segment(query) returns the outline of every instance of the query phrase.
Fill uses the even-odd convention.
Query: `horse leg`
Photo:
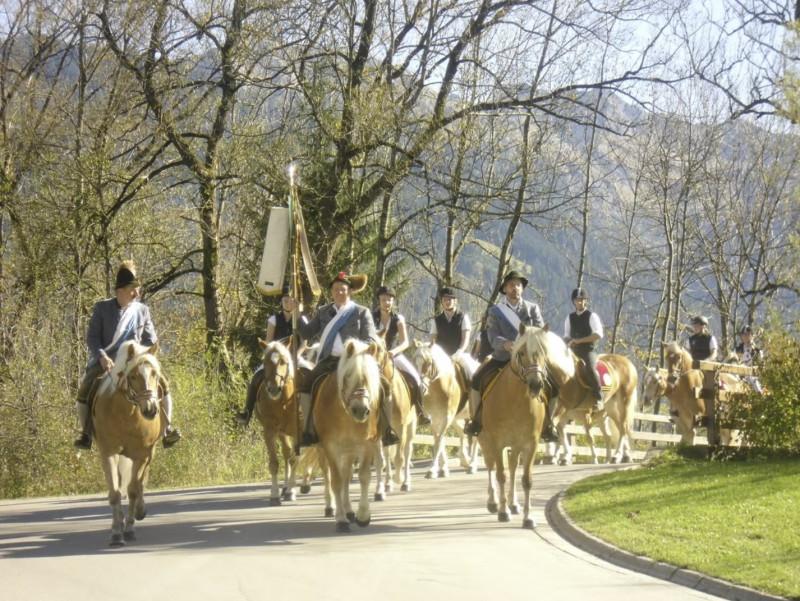
[[[332,479],[330,465],[324,452],[318,447],[312,447],[318,454],[320,467],[323,477],[323,491],[325,504],[324,517],[334,517],[335,513],[334,507],[335,501],[332,483]]]
[[[503,451],[501,448],[496,454],[495,477],[497,485],[497,491],[499,496],[498,513],[498,521],[502,522],[506,522],[510,521],[510,516],[508,510],[508,499],[506,489],[506,475],[504,465]]]
[[[108,499],[111,510],[112,517],[111,538],[109,544],[112,547],[118,547],[126,545],[123,535],[123,510],[121,505],[122,495],[119,488],[119,476],[118,471],[119,455],[101,456],[101,463],[109,491],[108,495]]]
[[[343,460],[333,456],[333,460],[329,461],[329,471],[331,487],[335,501],[335,519],[337,532],[350,532],[350,521],[346,515],[347,501],[345,498],[345,489],[349,487],[350,472],[342,474],[342,466]]]
[[[478,468],[478,442],[477,437],[468,437],[470,446],[470,464],[467,470],[467,474],[473,474],[477,472]],[[463,433],[463,427],[462,429],[462,435]]]
[[[565,431],[565,427],[563,422],[559,421],[557,428],[561,446],[564,452],[558,461],[558,465],[567,466],[572,464],[573,451],[569,441],[569,437]]]
[[[371,518],[369,499],[369,487],[371,475],[371,455],[378,455],[377,449],[371,454],[368,448],[362,455],[359,462],[358,474],[360,486],[360,497],[357,512],[355,518],[356,524],[361,527],[365,527],[370,524]]]
[[[445,440],[446,438],[446,433],[449,426],[453,421],[453,416],[448,413],[446,417],[445,423],[440,435],[440,448],[439,452],[440,462],[438,476],[444,478],[449,477],[449,462],[447,448]]]
[[[402,456],[402,464],[398,470],[398,475],[402,469],[402,480],[401,491],[407,492],[411,492],[411,459],[413,451],[413,435],[414,437],[413,427],[409,424],[406,437],[404,442],[404,446]]]
[[[678,419],[681,432],[681,444],[693,445],[695,436],[694,422],[694,418],[693,414],[685,415],[689,412],[681,412]]]
[[[296,501],[297,468],[299,459],[294,450],[292,440],[287,436],[282,437],[282,451],[284,459],[285,477],[285,484],[282,499],[284,501]]]
[[[520,452],[517,448],[513,447],[511,448],[509,456],[509,477],[508,481],[510,502],[508,506],[511,514],[518,515],[520,510],[518,499],[518,495],[515,475],[517,466],[519,460]]]
[[[439,472],[438,466],[439,464],[439,457],[442,449],[444,437],[444,428],[436,427],[432,424],[432,428],[434,441],[433,450],[433,457],[432,464],[425,477],[427,479],[434,479],[438,478]],[[436,424],[437,427],[440,424]]]
[[[264,437],[267,449],[269,469],[271,480],[269,506],[281,506],[281,493],[279,483],[279,466],[277,444],[277,436],[273,434]]]
[[[374,496],[374,501],[381,501],[385,500],[386,487],[385,480],[388,480],[388,463],[386,456],[387,451],[382,442],[378,441],[376,452],[374,453],[374,457],[376,476],[376,490]],[[361,464],[359,464],[359,475],[361,470]]]
[[[484,461],[488,476],[488,491],[487,510],[491,513],[498,513],[498,502],[496,486],[495,471],[495,463],[494,450],[488,448],[488,445],[482,445],[484,457]]]
[[[537,446],[535,441],[532,450],[525,450],[522,455],[522,483],[524,495],[524,502],[522,527],[525,529],[534,529],[536,526],[535,520],[530,516],[532,481],[532,468]]]

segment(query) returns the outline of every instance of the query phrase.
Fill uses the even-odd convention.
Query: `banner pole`
[[[292,313],[292,334],[290,340],[290,351],[295,370],[295,380],[299,377],[298,353],[299,341],[299,334],[297,329],[300,306],[301,290],[299,284],[298,261],[298,245],[299,241],[298,230],[298,222],[296,217],[297,203],[294,177],[295,165],[290,163],[289,170],[289,206],[290,218],[289,247],[291,266],[290,287],[295,303],[295,308]],[[295,421],[296,431],[295,448],[296,456],[300,454],[301,423],[299,399],[297,393],[297,385],[295,381]]]

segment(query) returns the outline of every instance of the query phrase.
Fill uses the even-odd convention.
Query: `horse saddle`
[[[494,384],[498,378],[504,366],[496,366],[489,368],[482,374],[479,386],[482,400]]]
[[[596,370],[601,386],[601,391],[606,391],[611,389],[613,382],[612,376],[607,365],[601,360],[597,360]],[[583,359],[576,357],[576,364],[577,368],[576,373],[578,381],[583,388],[589,389],[591,387],[587,382],[589,373],[588,372],[589,368]]]

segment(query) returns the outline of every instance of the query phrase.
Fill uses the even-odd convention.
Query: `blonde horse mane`
[[[158,360],[155,355],[158,347],[158,342],[151,347],[146,347],[132,340],[123,343],[118,350],[114,360],[114,366],[108,377],[104,378],[97,392],[97,396],[105,393],[107,389],[123,379],[135,368],[145,362],[149,362],[157,372],[161,374],[161,368]]]
[[[671,355],[680,357],[682,371],[686,371],[692,368],[692,357],[688,350],[683,347],[676,341],[671,341],[667,343],[662,343],[664,346],[666,355]]]
[[[451,375],[455,376],[455,368],[453,362],[441,346],[435,343],[431,345],[425,344],[420,344],[415,352],[425,355],[429,355],[435,374],[430,380],[434,380],[441,376]]]
[[[266,364],[270,360],[273,364],[277,364],[277,359],[272,356],[275,352],[282,357],[289,367],[289,376],[294,378],[295,374],[295,369],[289,349],[284,344],[279,341],[273,341],[263,345],[262,363]],[[259,339],[260,345],[263,341]]]
[[[380,372],[376,356],[378,349],[378,343],[374,342],[368,344],[355,339],[350,339],[345,343],[345,347],[338,364],[337,375],[338,389],[342,398],[346,398],[345,386],[354,381],[363,382],[373,402],[377,402],[380,391]]]
[[[543,328],[522,325],[519,334],[512,349],[512,359],[517,356],[521,347],[525,346],[529,356],[538,356],[543,359],[545,374],[551,373],[561,384],[573,377],[575,372],[575,365],[572,353],[561,338],[549,330],[549,326],[545,324]]]

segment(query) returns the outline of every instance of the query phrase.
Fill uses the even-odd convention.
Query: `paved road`
[[[345,535],[335,533],[333,520],[323,517],[322,486],[318,483],[295,503],[268,508],[266,487],[250,485],[147,493],[149,516],[137,525],[138,540],[119,550],[107,547],[111,519],[104,495],[0,502],[0,599],[29,601],[156,600],[168,601],[289,599],[362,600],[454,599],[460,601],[518,598],[551,601],[599,601],[624,599],[681,601],[719,598],[613,565],[570,545],[550,527],[545,516],[545,503],[575,480],[616,467],[583,465],[568,467],[535,466],[533,515],[537,522],[536,531],[523,530],[518,515],[508,524],[501,524],[486,511],[486,471],[471,476],[454,467],[449,479],[423,480],[423,466],[414,469],[413,492],[392,494],[382,503],[373,503],[373,524]]]

